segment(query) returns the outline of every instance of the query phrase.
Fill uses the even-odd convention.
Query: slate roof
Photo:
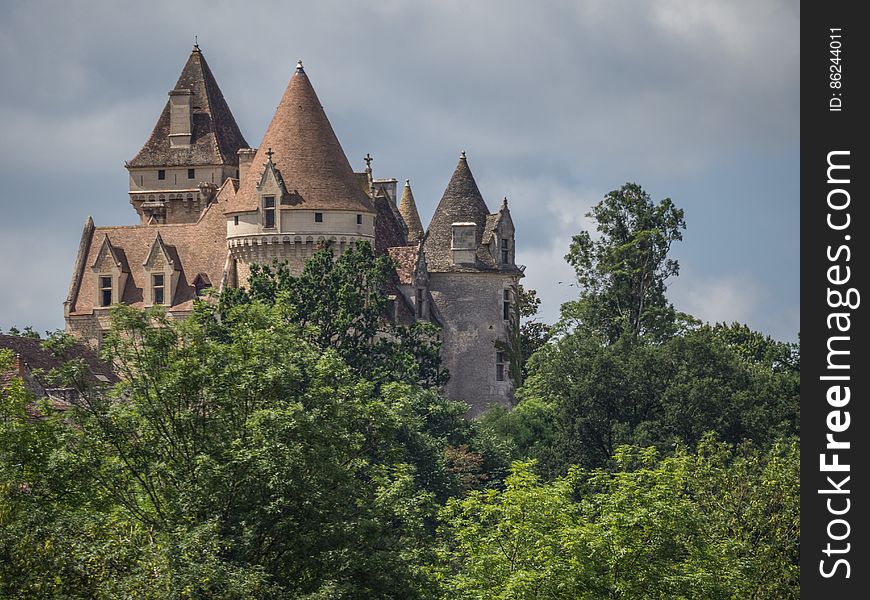
[[[147,274],[143,265],[158,234],[164,247],[180,272],[175,294],[167,300],[173,304],[166,306],[167,310],[182,311],[191,309],[196,296],[195,279],[201,274],[216,286],[222,280],[227,258],[225,207],[234,197],[235,181],[228,179],[217,194],[216,201],[207,207],[196,223],[100,227],[86,226],[82,248],[83,258],[82,268],[70,289],[70,315],[91,314],[95,308],[97,280],[90,266],[94,264],[106,237],[128,273],[128,279],[122,295],[123,303],[137,307],[144,306],[144,290]]]
[[[170,104],[167,102],[148,140],[136,156],[126,164],[130,167],[189,166],[202,165],[238,165],[237,151],[248,146],[199,47],[195,46],[173,90],[192,90],[192,133],[190,146],[172,148],[170,144]]]
[[[304,209],[340,210],[373,213],[374,208],[370,199],[360,186],[359,180],[353,171],[312,86],[300,62],[286,89],[234,201],[227,209],[228,213],[249,212],[259,209],[257,186],[270,151],[272,161],[280,172],[292,201],[289,206]]]
[[[486,249],[480,247],[489,213],[463,152],[458,164],[434,213],[425,236],[424,245],[430,273],[451,271],[472,272],[484,270],[497,270],[498,268]],[[452,265],[452,224],[460,222],[476,224],[475,239],[478,249],[476,263],[467,265]]]
[[[408,231],[407,237],[409,242],[415,242],[422,238],[424,233],[409,181],[406,179],[399,205],[399,211],[407,227]]]

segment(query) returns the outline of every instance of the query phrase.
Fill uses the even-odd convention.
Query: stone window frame
[[[496,351],[496,371],[495,373],[496,381],[501,382],[506,381],[506,359],[505,352],[501,351]]]
[[[361,214],[356,214],[356,224],[359,225],[363,225],[363,215]]]
[[[196,168],[188,168],[187,171],[187,176],[188,180],[194,179],[196,178],[195,169]]]
[[[323,223],[324,221],[324,213],[322,212],[315,212],[314,215],[314,222],[317,223]]]
[[[511,241],[509,237],[501,237],[500,242],[501,264],[510,264],[510,253],[511,255],[510,241]]]
[[[97,274],[98,292],[98,302],[100,308],[106,308],[114,304],[115,290],[115,277],[111,274],[99,273]],[[109,303],[105,303],[106,297],[106,292],[108,292]],[[109,286],[105,285],[106,280],[108,280]]]
[[[166,305],[166,274],[162,271],[157,272],[152,272],[151,275],[150,287],[151,293],[151,305]],[[159,285],[158,282],[158,278],[160,278]]]
[[[511,303],[512,305],[511,290],[508,288],[504,288],[502,296],[503,320],[509,321],[511,317]]]
[[[162,181],[166,180],[166,170],[164,169],[159,169],[157,172],[157,180]]]
[[[262,225],[264,229],[276,229],[277,225],[277,216],[276,197],[273,195],[262,195],[262,204],[263,216]],[[269,223],[269,215],[271,215],[271,226]],[[271,200],[271,206],[268,205]]]

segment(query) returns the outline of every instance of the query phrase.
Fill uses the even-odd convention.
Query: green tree
[[[581,291],[579,300],[567,304],[562,321],[576,323],[597,332],[610,344],[625,333],[635,336],[649,336],[657,339],[673,330],[676,314],[665,295],[667,279],[679,273],[679,263],[668,256],[672,243],[682,239],[682,232],[685,228],[684,214],[668,197],[656,204],[638,184],[628,183],[617,190],[612,191],[586,215],[595,220],[599,236],[595,240],[586,230],[574,236],[566,260],[574,268]]]
[[[451,500],[442,511],[444,547],[440,559],[448,598],[680,599],[701,598],[744,598],[773,599],[798,597],[799,497],[798,489],[799,461],[797,443],[782,443],[764,454],[748,446],[736,447],[705,439],[696,454],[681,449],[673,456],[661,459],[654,448],[619,447],[613,471],[573,469],[565,476],[548,483],[535,474],[532,463],[515,463],[504,490],[476,491],[463,500]]]
[[[386,318],[388,305],[388,285],[394,273],[395,264],[389,256],[376,256],[368,242],[356,242],[336,258],[331,243],[327,243],[309,258],[301,274],[295,277],[284,263],[276,262],[272,265],[252,265],[248,290],[226,290],[215,304],[199,303],[195,317],[215,336],[225,339],[227,330],[234,326],[228,310],[233,306],[256,301],[269,305],[279,301],[288,307],[285,316],[286,321],[300,326],[302,334],[321,349],[332,348],[360,376],[375,382],[400,381],[434,388],[446,382],[450,376],[440,363],[440,343],[437,339],[437,328],[427,321],[403,325]]]

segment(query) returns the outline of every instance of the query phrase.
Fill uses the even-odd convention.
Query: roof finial
[[[460,159],[462,160],[466,160],[466,152],[463,150],[462,150],[460,155]]]
[[[507,208],[508,204],[508,200],[506,196],[503,199],[502,206],[503,208]]]
[[[409,179],[406,179],[405,184],[406,187],[410,187],[410,183]]]
[[[200,49],[198,43],[198,37],[196,34],[195,37],[194,51],[200,51]]]
[[[274,153],[271,148],[272,147],[269,147],[266,153],[269,162],[272,162],[272,157]]]
[[[367,153],[364,159],[366,166],[367,171],[371,171],[371,164],[373,160],[373,157],[369,154],[371,153]]]
[[[301,59],[299,59],[296,66],[296,72],[299,73],[304,73],[303,63]]]

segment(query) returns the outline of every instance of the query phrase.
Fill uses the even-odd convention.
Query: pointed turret
[[[423,237],[423,231],[421,222],[411,188],[409,180],[406,180],[399,206],[399,211],[408,229],[408,244],[414,244]]]
[[[237,151],[248,146],[198,45],[195,45],[177,81],[150,137],[135,157],[127,163],[128,168],[212,165],[238,165]]]
[[[284,93],[247,174],[241,184],[237,197],[227,208],[228,213],[250,212],[259,209],[258,185],[265,164],[267,149],[271,149],[274,166],[280,172],[290,198],[287,203],[290,207],[319,210],[338,210],[374,213],[371,201],[361,188],[303,67],[300,61]]]
[[[434,213],[425,237],[425,250],[431,270],[447,270],[456,263],[452,250],[458,247],[454,242],[454,225],[461,228],[463,237],[469,237],[463,243],[463,247],[473,255],[481,243],[486,222],[489,211],[482,197],[463,151],[458,164]]]

